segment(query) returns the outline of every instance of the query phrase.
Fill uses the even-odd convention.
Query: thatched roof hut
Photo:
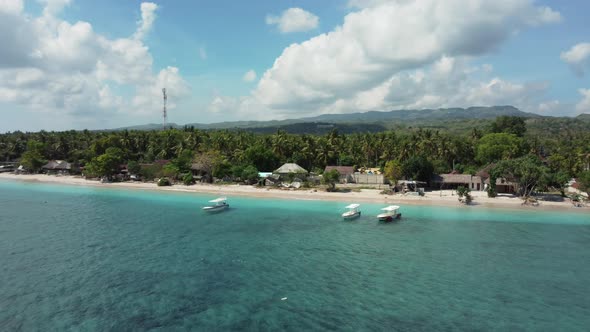
[[[42,166],[42,169],[46,170],[61,171],[68,171],[72,169],[71,164],[65,161],[61,160],[50,160],[46,165]]]
[[[280,168],[276,169],[273,173],[284,174],[299,174],[303,173],[306,174],[309,172],[300,166],[294,163],[284,163]]]

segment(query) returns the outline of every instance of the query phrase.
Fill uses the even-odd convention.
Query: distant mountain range
[[[426,121],[447,120],[465,120],[492,119],[498,116],[518,116],[526,118],[537,118],[542,116],[521,111],[512,106],[494,106],[492,107],[481,107],[459,108],[412,110],[397,110],[384,112],[374,111],[362,113],[336,114],[327,114],[316,116],[296,119],[261,121],[243,121],[212,123],[213,124],[191,123],[182,126],[171,122],[167,127],[182,128],[186,126],[198,129],[245,129],[257,132],[273,132],[279,129],[300,128],[303,124],[308,130],[313,123],[318,129],[317,134],[336,127],[342,132],[371,131],[385,130],[390,125],[405,125],[409,126]],[[116,129],[115,130],[155,130],[163,128],[161,124],[147,124]]]

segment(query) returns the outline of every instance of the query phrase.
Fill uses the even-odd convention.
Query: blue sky
[[[76,0],[0,0],[0,41],[9,47],[0,52],[0,111],[4,113],[0,131],[31,130],[97,129],[161,122],[161,87],[169,90],[169,122],[183,123],[292,118],[327,113],[511,104],[525,111],[548,115],[575,115],[590,112],[590,26],[584,21],[590,5],[587,1],[539,1],[527,0],[499,1],[473,0],[467,5],[462,0],[371,0],[241,1],[217,0],[151,2],[107,0],[102,1]]]

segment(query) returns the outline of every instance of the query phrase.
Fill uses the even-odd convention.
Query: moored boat
[[[349,209],[341,215],[345,219],[353,219],[361,216],[361,212],[359,208],[361,206],[358,204],[351,204],[347,206],[346,205],[345,209]]]
[[[221,197],[213,200],[210,200],[209,203],[215,203],[212,205],[203,207],[202,210],[206,211],[207,212],[215,212],[222,211],[228,208],[229,208],[229,204],[227,202],[227,198],[225,197]]]
[[[399,211],[400,207],[398,206],[393,205],[380,209],[384,212],[378,215],[377,217],[379,221],[385,221],[387,222],[400,219],[401,218],[401,214]]]

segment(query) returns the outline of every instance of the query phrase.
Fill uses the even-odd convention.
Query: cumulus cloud
[[[43,12],[45,16],[52,17],[55,15],[59,14],[66,6],[70,5],[71,1],[72,0],[39,0],[40,3],[44,5],[44,9]]]
[[[575,108],[578,113],[590,113],[590,89],[578,89],[579,92],[582,97],[582,99],[576,104]]]
[[[145,2],[140,5],[141,13],[141,20],[137,22],[138,28],[134,36],[137,39],[143,39],[151,29],[156,18],[156,13],[155,13],[158,8],[157,4],[149,2]]]
[[[0,102],[23,106],[30,111],[52,114],[67,114],[73,117],[88,117],[92,114],[130,116],[144,113],[158,108],[161,103],[161,87],[168,87],[174,97],[180,98],[188,93],[189,87],[180,75],[178,68],[170,67],[155,72],[152,57],[147,46],[141,40],[153,25],[157,6],[151,3],[143,3],[141,7],[142,17],[135,32],[128,38],[110,39],[95,32],[90,23],[80,21],[72,24],[59,18],[56,14],[69,4],[70,0],[47,0],[41,1],[45,6],[41,16],[35,17],[22,11],[22,7],[10,1],[0,0],[0,44],[13,46],[9,48],[0,48]],[[22,42],[13,42],[25,35]],[[11,3],[13,7],[7,7],[5,3]]]
[[[251,96],[231,97],[233,96],[215,96],[208,106],[207,111],[214,114],[223,114],[223,119],[227,118],[249,120],[264,120],[275,119],[277,115],[274,111],[261,104],[257,99]]]
[[[0,13],[19,14],[23,9],[24,5],[22,0],[0,0]]]
[[[248,82],[252,82],[256,80],[257,76],[256,72],[254,70],[250,70],[246,72],[243,77],[243,81]]]
[[[575,73],[579,76],[584,76],[585,72],[590,66],[590,43],[579,43],[574,46],[569,50],[561,53],[561,59],[568,64]]]
[[[266,24],[271,25],[276,25],[281,33],[299,32],[308,31],[317,28],[319,22],[319,18],[313,14],[300,8],[289,8],[283,12],[280,16],[270,15],[266,16]]]
[[[390,2],[392,2],[392,0],[349,0],[348,3],[348,7],[355,8],[360,8],[358,9],[374,7]]]
[[[347,103],[351,95],[384,94],[387,84],[395,84],[396,80],[417,81],[423,73],[412,71],[430,66],[446,57],[450,59],[465,58],[482,55],[496,50],[510,36],[524,28],[559,21],[560,14],[547,7],[536,7],[531,0],[498,1],[474,0],[467,5],[461,0],[449,0],[445,1],[429,0],[419,1],[392,0],[363,2],[363,8],[345,16],[343,25],[326,34],[322,34],[304,42],[287,47],[275,61],[272,67],[264,73],[253,95],[265,106],[285,112],[297,112],[303,107],[313,110],[336,108]],[[511,86],[506,82],[497,79],[473,88],[471,100],[491,101],[497,91],[528,90],[532,88],[527,85]],[[438,104],[438,94],[421,94],[421,100],[414,99],[415,105]],[[348,4],[358,7],[362,2],[352,1]]]
[[[0,41],[4,46],[0,48],[0,68],[7,67],[19,67],[24,66],[31,61],[33,53],[37,45],[37,40],[34,36],[34,27],[30,20],[26,16],[22,14],[23,6],[22,1],[0,0]]]

